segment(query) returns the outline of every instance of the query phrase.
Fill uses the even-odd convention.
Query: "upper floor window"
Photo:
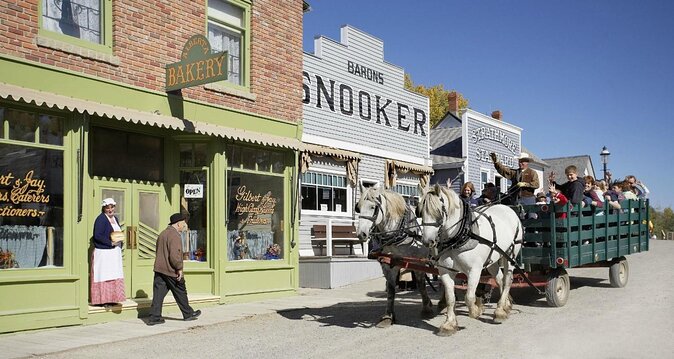
[[[42,0],[40,10],[41,29],[48,31],[40,33],[66,41],[72,40],[79,45],[99,50],[103,47],[110,50],[112,41],[112,9],[111,0]]]
[[[213,52],[228,51],[228,82],[241,86],[246,86],[247,82],[247,39],[249,28],[248,14],[249,10],[249,5],[239,1],[215,0],[208,0],[208,39],[212,47]]]

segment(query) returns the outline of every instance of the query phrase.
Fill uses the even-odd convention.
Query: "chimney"
[[[491,117],[499,121],[502,121],[502,114],[500,110],[496,110],[492,112]]]
[[[456,91],[450,91],[448,95],[448,111],[455,115],[456,116],[458,116],[459,108],[459,102],[458,95]]]

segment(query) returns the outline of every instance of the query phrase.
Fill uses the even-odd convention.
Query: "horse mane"
[[[361,205],[364,200],[368,200],[373,202],[377,201],[377,196],[381,195],[382,199],[387,202],[387,218],[390,220],[397,220],[404,216],[407,206],[403,196],[396,192],[389,190],[385,190],[372,188],[368,188],[365,192],[361,194],[361,198],[359,202]]]
[[[455,210],[461,210],[461,200],[457,194],[452,190],[442,186],[436,185],[432,187],[425,193],[433,196],[424,195],[421,197],[418,205],[421,210],[426,212],[435,218],[440,218],[442,215],[442,204],[440,200],[440,195],[443,194],[448,198],[447,210],[450,214]]]

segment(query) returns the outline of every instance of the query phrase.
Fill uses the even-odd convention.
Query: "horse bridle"
[[[466,201],[461,201],[463,204],[463,214],[462,219],[450,227],[460,226],[458,232],[452,237],[444,240],[440,237],[444,232],[440,231],[438,235],[438,241],[436,241],[435,246],[439,243],[444,243],[443,248],[452,248],[460,245],[466,241],[471,232],[471,225],[469,217],[471,217],[470,205]],[[444,198],[438,195],[440,201],[442,205],[442,215],[438,222],[423,222],[423,218],[422,221],[421,226],[430,226],[440,228],[448,215],[446,207],[444,202]]]
[[[442,216],[439,221],[433,222],[423,222],[423,217],[421,225],[422,227],[426,226],[441,227],[444,221],[445,217],[447,217],[447,212],[445,204],[443,198],[439,196],[439,199],[442,205]],[[420,213],[416,213],[417,217],[421,217]]]
[[[378,217],[379,213],[381,210],[381,196],[378,196],[375,202],[376,204],[372,216],[367,216],[360,214],[358,215],[359,219],[364,219],[368,220],[372,222],[372,227],[370,228],[374,228],[376,224],[376,218]],[[356,210],[359,214],[361,209],[357,206]]]

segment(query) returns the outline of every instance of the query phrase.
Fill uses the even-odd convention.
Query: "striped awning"
[[[360,160],[361,158],[360,154],[344,150],[319,145],[306,143],[302,143],[301,147],[301,151],[323,156],[329,156],[339,158],[345,160]]]
[[[414,172],[432,174],[434,171],[432,167],[428,166],[420,165],[402,161],[396,160],[393,161],[395,167],[404,171],[410,171]]]
[[[36,105],[88,114],[140,124],[182,131],[188,133],[197,133],[270,146],[299,150],[301,143],[298,139],[278,136],[222,126],[153,113],[147,112],[86,100],[66,96],[17,86],[4,83],[0,83],[0,99],[10,99]]]

